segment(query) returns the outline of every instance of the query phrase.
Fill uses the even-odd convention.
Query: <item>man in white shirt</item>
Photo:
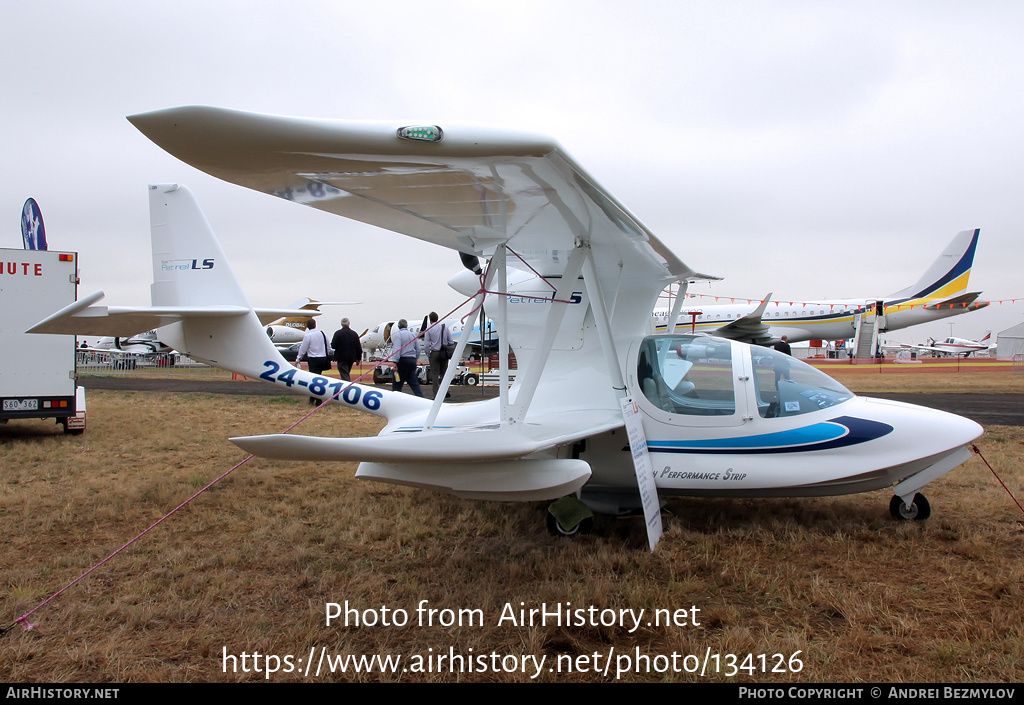
[[[393,391],[401,392],[404,384],[408,382],[414,394],[420,397],[424,396],[420,387],[417,375],[417,364],[420,353],[420,344],[418,339],[408,328],[408,323],[406,319],[400,319],[397,324],[399,330],[392,333],[392,351],[389,360],[395,363],[397,368],[395,377],[392,387]]]
[[[331,368],[330,357],[331,351],[324,332],[316,330],[316,319],[310,319],[307,324],[307,330],[303,337],[296,359],[296,367],[304,358],[307,362],[309,371],[314,374],[318,375]],[[322,402],[318,397],[310,397],[310,404],[317,404]]]
[[[438,324],[438,316],[437,312],[430,312],[429,317],[430,326],[425,331],[423,336],[432,379],[433,397],[437,397],[440,382],[447,370],[449,361],[448,352],[454,344],[449,328],[443,322]],[[450,397],[450,391],[447,396]]]

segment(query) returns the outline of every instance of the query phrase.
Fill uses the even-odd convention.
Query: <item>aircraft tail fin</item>
[[[980,229],[959,232],[919,280],[911,286],[890,295],[887,300],[935,299],[948,297],[966,291],[980,233]]]
[[[177,305],[190,308],[180,323],[161,328],[161,340],[185,354],[246,376],[279,384],[294,392],[324,398],[335,396],[338,402],[385,418],[393,418],[430,408],[430,400],[335,380],[296,368],[284,360],[268,336],[256,313],[251,307],[214,233],[188,188],[173,185],[150,187],[150,198],[154,269],[153,306]],[[226,318],[212,318],[201,314],[202,307],[225,306],[245,307],[244,314]]]
[[[191,192],[186,188],[173,183],[168,185],[150,185],[149,190],[151,235],[153,264],[152,305],[156,307],[173,306],[201,306],[215,300],[220,305],[251,307],[210,225]]]
[[[96,305],[104,296],[99,291],[69,306],[34,326],[29,332],[126,336],[159,326],[157,339],[182,354],[242,375],[279,384],[293,392],[323,398],[337,397],[338,402],[390,419],[430,408],[430,400],[348,383],[295,368],[281,357],[250,304],[207,220],[189,189],[175,185],[150,186],[151,230],[153,261],[152,307],[111,307]]]

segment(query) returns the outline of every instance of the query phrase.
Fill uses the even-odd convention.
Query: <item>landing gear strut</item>
[[[894,495],[889,506],[890,513],[893,518],[899,521],[924,521],[930,517],[930,504],[923,494],[917,493],[910,505],[905,504],[901,497]]]

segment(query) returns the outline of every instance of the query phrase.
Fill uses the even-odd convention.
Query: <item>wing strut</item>
[[[626,391],[621,368],[619,363],[604,296],[596,270],[591,250],[588,244],[583,269],[584,281],[596,323],[600,339],[613,388],[619,400],[626,395]]]
[[[675,334],[682,307],[685,301],[685,297],[688,286],[688,281],[686,278],[679,280],[679,288],[677,292],[677,296],[672,308],[668,321],[669,325],[665,332],[668,334]]]
[[[440,384],[432,406],[424,423],[423,430],[428,430],[432,429],[442,404],[447,395],[448,391],[473,329],[474,320],[478,321],[479,330],[483,331],[485,326],[483,305],[486,294],[495,273],[494,260],[493,257],[485,275],[483,285],[473,299],[473,309],[460,337],[452,358],[457,364],[449,364],[445,374]],[[438,325],[444,325],[443,321],[439,321]]]
[[[600,281],[589,245],[583,269],[584,280],[612,384],[621,408],[643,508],[650,549],[653,551],[663,532],[660,511],[660,501],[652,472],[643,425],[636,406],[627,393]]]
[[[499,338],[499,388],[500,422],[502,426],[508,425],[510,418],[509,389],[509,349],[508,336],[503,332],[508,331],[508,298],[506,294],[508,291],[507,248],[505,243],[497,248],[489,266],[497,267],[498,289],[501,294],[498,298],[498,321],[499,331],[503,331]]]
[[[572,251],[554,297],[537,350],[537,359],[531,361],[531,366],[525,375],[510,411],[510,423],[522,422],[531,403],[568,305],[568,301],[579,277],[585,259],[589,250],[577,245]]]

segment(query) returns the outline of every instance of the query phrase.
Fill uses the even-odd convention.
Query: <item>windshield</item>
[[[759,413],[762,418],[784,417],[807,413],[830,407],[852,398],[853,394],[842,385],[813,367],[795,358],[769,348],[751,347],[751,355],[756,384],[755,388]]]
[[[730,416],[736,413],[736,385],[740,373],[733,371],[733,346],[730,341],[706,336],[684,335],[648,336],[641,344],[637,364],[637,379],[644,396],[654,406],[669,413],[692,416]],[[820,371],[797,359],[772,349],[755,346],[743,346],[737,349],[742,354],[750,354],[754,381],[754,393],[759,415],[763,418],[779,418],[808,413],[840,404],[854,396],[850,391]]]

